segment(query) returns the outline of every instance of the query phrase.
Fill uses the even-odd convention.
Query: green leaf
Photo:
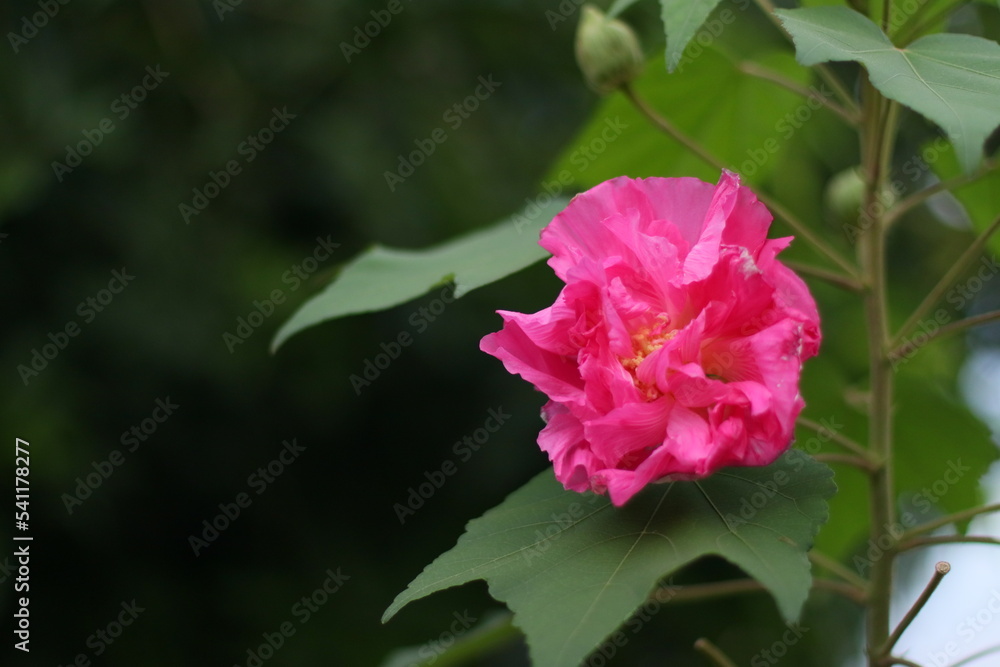
[[[516,638],[520,633],[510,625],[510,614],[506,612],[491,612],[474,627],[466,632],[452,635],[453,641],[444,653],[439,654],[435,649],[444,648],[439,640],[415,646],[404,647],[393,650],[381,663],[379,667],[419,667],[436,664],[461,665],[481,657],[491,648],[502,645],[511,638]],[[470,621],[465,616],[455,619],[461,621],[460,626]]]
[[[745,75],[728,56],[714,49],[699,49],[681,71],[667,77],[663,73],[662,57],[654,58],[634,86],[645,100],[751,183],[759,183],[778,161],[774,156],[783,150],[796,129],[786,123],[785,116],[801,105],[809,115],[813,113],[798,96],[769,82]],[[550,171],[549,179],[575,183],[585,188],[623,174],[635,177],[666,176],[695,176],[714,183],[719,177],[719,172],[706,164],[655,127],[621,94],[608,97]],[[766,51],[754,57],[759,63],[802,84],[807,83],[808,72],[798,65],[789,52]],[[734,23],[725,33],[736,32],[738,23]]]
[[[410,602],[442,589],[485,578],[491,594],[514,611],[514,623],[525,632],[534,664],[549,667],[576,666],[643,603],[663,577],[704,555],[717,554],[734,563],[764,585],[774,597],[782,614],[791,621],[798,615],[811,587],[810,565],[806,555],[820,526],[827,520],[827,499],[835,492],[831,469],[792,449],[768,467],[725,469],[706,479],[650,486],[621,508],[614,508],[605,497],[565,491],[549,469],[509,496],[502,504],[469,523],[455,547],[437,558],[395,600],[382,617],[385,622]]]
[[[955,145],[964,170],[971,171],[980,163],[984,140],[1000,123],[1000,44],[978,37],[956,34],[938,34],[922,37],[903,49],[896,48],[878,26],[857,12],[845,7],[816,7],[775,11],[795,41],[798,61],[807,66],[828,61],[857,61],[867,68],[871,81],[885,96],[910,107],[941,126]]]
[[[292,335],[324,321],[354,314],[383,310],[414,299],[443,284],[454,282],[456,299],[472,290],[494,282],[545,258],[549,254],[538,245],[538,233],[568,202],[564,199],[551,198],[545,205],[530,204],[524,213],[516,215],[493,226],[424,250],[407,250],[375,245],[344,266],[337,279],[322,292],[304,303],[276,334],[270,348],[275,351]]]
[[[667,44],[665,57],[667,70],[673,72],[682,58],[685,49],[698,30],[721,0],[661,0],[661,14],[666,34]]]

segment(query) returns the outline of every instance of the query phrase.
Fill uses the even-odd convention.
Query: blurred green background
[[[401,247],[421,247],[491,223],[522,208],[594,112],[602,102],[582,84],[571,54],[577,4],[551,1],[245,2],[14,2],[0,7],[5,39],[0,60],[0,265],[3,309],[0,421],[7,443],[18,437],[31,442],[31,655],[3,647],[4,664],[70,665],[79,655],[103,665],[254,664],[249,655],[287,622],[294,629],[266,665],[378,665],[395,646],[422,645],[431,652],[457,612],[481,619],[499,608],[479,585],[422,600],[383,627],[379,617],[397,593],[473,519],[548,465],[534,443],[543,398],[478,350],[478,339],[500,325],[494,309],[533,311],[550,304],[559,283],[542,264],[441,308],[437,293],[390,311],[325,324],[293,338],[273,357],[267,350],[274,331],[348,259],[374,241]],[[785,631],[770,601],[752,597],[664,609],[611,662],[624,665],[700,664],[689,647],[704,635],[748,660]],[[850,253],[837,221],[823,204],[824,183],[857,160],[853,137],[822,111],[755,181],[776,192]],[[855,304],[820,286],[823,315],[838,322],[843,335],[807,378],[805,395],[822,394],[813,418],[842,414],[863,383],[864,351]],[[913,305],[969,237],[939,225],[926,210],[895,242],[901,308]],[[612,173],[718,176],[681,160],[668,140],[635,133],[618,145],[641,144],[652,158],[611,150],[578,176],[581,187]],[[823,665],[852,651],[853,608],[820,596],[804,622],[830,629],[805,635],[795,665]],[[716,86],[670,108],[695,123],[706,107],[737,157],[756,143],[739,144],[744,121],[767,130],[782,113],[763,104],[757,120],[745,118]],[[747,46],[785,67],[792,51],[754,9],[725,2],[740,18],[709,50]],[[939,391],[952,392],[964,346],[955,340],[927,352],[911,365]],[[403,523],[393,509],[448,460],[458,471]],[[370,385],[357,390],[351,381],[403,331],[414,339]],[[446,138],[404,182],[388,185],[386,175],[440,127]],[[648,2],[628,12],[652,56],[664,41],[654,5]],[[466,461],[453,445],[482,426],[492,408],[511,417]],[[10,521],[0,527],[1,608],[9,626],[12,610]],[[92,639],[132,600],[144,611],[110,643]],[[844,557],[865,531],[859,514],[829,540]],[[707,561],[678,576],[678,581],[739,576],[723,563]],[[464,117],[447,114],[477,90],[481,76],[500,85]],[[517,642],[480,664],[526,665],[526,648]],[[919,150],[933,130],[915,120],[900,152]],[[212,520],[228,526],[196,553],[192,543]],[[273,463],[292,439],[305,449],[288,465]],[[317,595],[330,572],[346,575],[335,595]],[[135,276],[119,294],[107,291],[114,270]],[[250,501],[233,520],[218,517],[242,494]],[[79,502],[66,501],[90,475],[97,487]],[[161,424],[153,419],[158,400],[178,406]],[[304,617],[302,597],[325,601]],[[326,259],[318,238],[339,246]],[[45,4],[54,15],[29,25]],[[14,457],[5,455],[0,466],[10,477]],[[284,302],[259,307],[279,289]],[[204,211],[184,214],[206,195]],[[138,446],[126,433],[146,429]],[[930,457],[932,476],[945,459]]]

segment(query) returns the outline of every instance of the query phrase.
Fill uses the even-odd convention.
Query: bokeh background
[[[27,657],[4,645],[2,664],[70,665],[81,655],[99,665],[255,664],[249,656],[286,622],[296,630],[264,664],[378,666],[395,647],[418,646],[431,654],[457,612],[482,620],[502,610],[479,584],[435,595],[382,626],[381,613],[423,566],[454,543],[463,526],[548,465],[534,443],[542,398],[478,349],[478,339],[498,326],[495,308],[533,311],[550,304],[559,284],[542,264],[441,307],[437,291],[399,309],[327,323],[295,337],[272,356],[271,336],[302,302],[334,278],[338,266],[375,241],[399,247],[422,247],[502,219],[523,207],[602,102],[582,84],[572,55],[576,2],[401,0],[399,14],[385,13],[391,3],[251,0],[11,2],[0,8],[0,272],[3,325],[0,329],[0,422],[6,444],[18,437],[31,442],[31,654]],[[663,608],[611,663],[624,665],[701,664],[689,647],[706,635],[748,662],[786,630],[765,597],[749,597]],[[784,196],[847,252],[850,248],[822,195],[829,179],[857,161],[853,140],[821,111],[759,182]],[[922,212],[894,241],[901,307],[912,306],[970,237],[938,221],[964,224],[953,201]],[[862,392],[864,349],[852,303],[819,286],[825,316],[856,336],[834,348],[809,381],[819,394],[836,394],[840,411]],[[848,603],[821,596],[807,608],[806,632],[785,664],[830,665],[855,652],[856,613]],[[997,340],[982,335],[921,354],[926,375],[962,409],[956,373],[970,343],[988,353]],[[726,1],[740,19],[710,49],[750,43],[791,51],[755,10]],[[403,523],[394,507],[449,460],[458,470]],[[390,188],[385,175],[438,127],[447,137],[405,181]],[[350,380],[404,331],[414,339],[371,384],[357,390]],[[12,609],[10,520],[0,526],[0,609],[10,630]],[[663,46],[656,6],[645,2],[628,13],[651,56]],[[511,416],[467,461],[456,455],[454,444],[483,426],[491,408]],[[252,502],[196,555],[192,540],[243,492]],[[80,328],[36,375],[18,370],[72,322]],[[226,340],[276,289],[285,297],[239,345]],[[183,214],[209,182],[233,160],[241,167],[195,216]],[[448,111],[474,93],[482,76],[501,84],[456,126]],[[672,176],[690,172],[664,138],[662,153],[638,170]],[[705,561],[677,576],[678,582],[740,576],[723,562]],[[830,543],[863,551],[864,507],[845,506],[857,519]],[[143,611],[110,643],[94,638],[132,601]],[[340,589],[306,615],[299,604],[323,586],[329,571],[342,575]],[[516,640],[479,665],[526,665],[526,648]],[[278,109],[289,119],[265,146],[251,152],[244,143],[267,127]],[[665,112],[695,113],[727,92],[713,88]],[[919,151],[934,131],[916,121],[901,150]],[[99,469],[110,470],[80,503],[66,500]],[[291,464],[274,465],[287,439],[305,448]],[[115,270],[136,276],[119,294],[104,293]],[[92,144],[71,171],[57,168],[81,142]],[[727,108],[717,121],[740,133],[740,110]],[[131,451],[122,436],[145,422],[145,438]],[[312,264],[320,238],[339,245],[328,258]],[[918,444],[940,471],[942,442]],[[158,400],[178,406],[162,423],[151,422]],[[972,18],[972,26],[996,26],[996,7]],[[379,15],[390,19],[365,41],[357,35]],[[44,5],[52,12],[34,32],[26,24]],[[997,300],[997,285],[987,285],[975,302]],[[979,373],[981,395],[995,373]],[[271,480],[253,474],[272,463]],[[0,466],[11,478],[13,453]]]

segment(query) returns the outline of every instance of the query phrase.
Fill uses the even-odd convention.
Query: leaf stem
[[[694,643],[694,648],[703,654],[719,667],[737,667],[736,663],[729,658],[717,647],[705,638],[700,638]]]
[[[635,107],[655,125],[699,158],[714,168],[720,171],[726,169],[726,165],[699,143],[685,134],[670,121],[655,110],[642,98],[631,84],[624,84],[621,89]]]
[[[926,334],[927,339],[918,345],[914,340],[906,341],[891,351],[890,356],[893,361],[908,357],[920,347],[936,339],[945,337],[976,326],[1000,319],[1000,310],[984,313],[963,319],[941,327],[935,331]]]
[[[877,469],[878,466],[872,462],[866,456],[865,458],[842,454],[829,453],[825,454],[821,453],[813,456],[815,460],[825,463],[838,463],[854,467],[866,473],[870,473]]]
[[[965,510],[948,515],[928,522],[915,527],[903,533],[900,537],[900,541],[907,541],[925,533],[930,532],[947,525],[970,519],[982,514],[1000,511],[1000,503],[995,503]]]
[[[1000,644],[975,653],[951,665],[950,667],[960,667],[992,653],[1000,652]]]
[[[888,35],[890,30],[892,11],[892,4],[891,0],[883,0],[882,21],[882,31]]]
[[[872,457],[871,452],[853,440],[819,423],[805,417],[799,416],[796,422],[801,426],[813,431],[822,437],[824,437],[838,444],[857,455],[874,463],[876,461]]]
[[[438,655],[416,663],[418,667],[427,667],[433,664],[437,667],[458,667],[469,663],[472,658],[481,657],[494,650],[523,636],[519,630],[512,624],[513,614],[506,614],[506,618],[499,618],[492,624],[488,626],[481,626],[453,644],[447,651]]]
[[[900,30],[894,37],[894,43],[903,45],[907,44],[937,22],[942,19],[962,5],[966,4],[970,0],[954,0],[941,7],[929,17],[917,23],[924,11],[935,4],[930,0],[926,0],[903,25]]]
[[[945,561],[940,561],[935,566],[934,573],[925,588],[892,633],[885,644],[879,652],[882,655],[889,655],[901,636],[923,608],[945,576],[951,571],[951,565]]]
[[[736,66],[740,71],[749,76],[772,82],[807,99],[814,99],[840,117],[852,127],[856,127],[860,121],[856,107],[852,112],[822,95],[818,95],[808,88],[774,70],[762,66],[752,61],[743,61]]]
[[[906,542],[901,542],[897,548],[897,552],[901,552],[927,546],[932,546],[946,544],[958,544],[956,543],[1000,545],[1000,539],[994,537],[988,536],[944,535],[946,536],[928,536],[915,538]]]
[[[854,292],[860,292],[864,289],[860,282],[852,278],[836,272],[791,260],[782,260],[784,264],[798,273],[814,277],[818,279],[823,280],[835,286]]]
[[[812,67],[833,90],[849,113],[860,118],[859,108],[854,98],[832,70],[826,65],[821,63]],[[756,4],[760,7],[766,16],[793,45],[794,41],[781,21],[774,12],[776,8],[771,0],[755,0]]]
[[[963,173],[931,185],[902,199],[888,210],[883,217],[883,224],[890,227],[907,212],[937,194],[975,181],[996,168],[1000,162],[990,160],[985,162],[976,170],[970,173]]]
[[[910,333],[917,324],[945,295],[972,263],[982,252],[990,238],[1000,227],[1000,216],[998,216],[968,247],[917,307],[892,339],[891,345],[894,349],[901,343],[903,338]]]
[[[667,599],[682,602],[688,602],[710,600],[740,594],[766,592],[766,588],[756,580],[748,578],[682,586],[678,591],[676,587],[664,594]],[[812,589],[831,591],[838,594],[860,605],[864,605],[867,596],[865,587],[860,587],[853,584],[813,577]],[[652,595],[659,601],[659,590]]]
[[[808,554],[811,561],[817,565],[825,568],[860,589],[863,590],[867,588],[868,582],[863,578],[839,562],[813,548]]]
[[[879,664],[887,667],[893,665],[902,665],[906,667],[923,667],[922,665],[901,657],[893,656],[887,656],[884,661],[880,662]]]

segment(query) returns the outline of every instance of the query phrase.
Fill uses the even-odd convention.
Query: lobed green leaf
[[[382,617],[385,622],[407,604],[431,593],[478,579],[486,579],[491,594],[514,611],[513,623],[525,632],[534,664],[550,667],[574,667],[643,604],[662,578],[696,559],[712,554],[724,557],[758,580],[773,596],[783,617],[796,619],[811,587],[810,564],[806,554],[819,528],[828,519],[826,499],[836,492],[831,469],[792,449],[769,467],[725,469],[704,480],[672,482],[647,488],[622,508],[615,508],[605,497],[566,491],[547,469],[499,505],[471,522],[455,547],[438,557],[393,602]]]
[[[456,299],[470,291],[501,279],[547,257],[548,253],[538,245],[538,232],[567,204],[567,200],[549,197],[547,204],[530,204],[526,211],[492,226],[427,249],[407,250],[375,245],[344,266],[337,279],[322,292],[305,302],[277,332],[271,346],[272,351],[277,350],[288,338],[305,329],[325,321],[349,315],[387,309],[416,298],[441,285],[454,282]]]
[[[936,34],[923,37],[904,48],[896,48],[876,24],[856,11],[845,7],[812,7],[775,11],[793,38],[799,62],[807,66],[829,61],[857,61],[866,67],[872,84],[886,96],[917,111],[943,128],[955,146],[963,169],[970,172],[981,162],[985,140],[1000,123],[1000,45],[990,40],[962,34]]]

